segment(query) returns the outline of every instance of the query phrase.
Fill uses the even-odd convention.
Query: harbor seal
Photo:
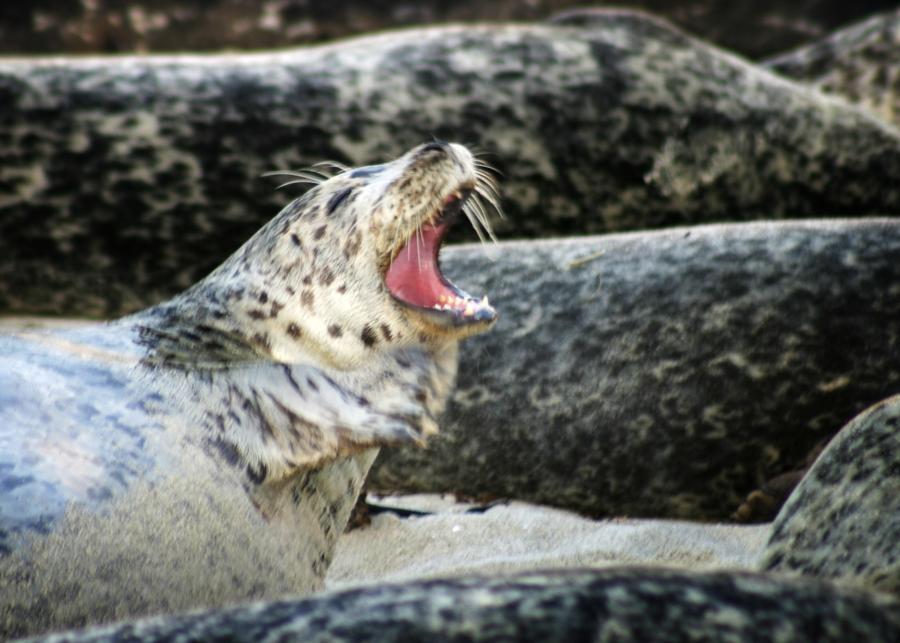
[[[428,136],[477,141],[504,176],[504,209],[511,215],[497,225],[499,235],[537,238],[755,219],[900,214],[900,133],[865,112],[786,80],[695,39],[648,15],[609,11],[579,17],[577,24],[458,26],[403,31],[279,53],[56,59],[4,59],[0,65],[0,313],[115,316],[155,303],[193,284],[219,263],[263,223],[264,203],[281,203],[260,176],[275,159],[282,166],[305,165],[326,157],[357,166],[393,157]]]
[[[800,468],[816,445],[836,434],[853,416],[900,390],[900,222],[890,219],[727,224],[561,240],[503,242],[491,257],[472,247],[448,247],[443,256],[447,274],[466,275],[507,313],[495,332],[475,337],[461,357],[462,372],[479,372],[479,379],[462,379],[453,393],[439,435],[426,450],[383,451],[367,480],[372,490],[463,494],[468,497],[511,498],[569,509],[591,516],[665,517],[692,520],[727,520],[749,493],[777,476]]]
[[[771,58],[762,63],[764,67],[793,80],[806,83],[827,94],[838,96],[863,107],[894,126],[900,126],[900,9],[894,9],[868,18],[856,24],[847,27],[821,40]]]
[[[759,574],[732,572],[702,574],[671,570],[615,568],[604,570],[534,572],[504,577],[470,577],[345,590],[303,600],[258,604],[199,614],[171,616],[74,633],[70,632],[41,639],[46,643],[109,643],[131,641],[359,641],[363,640],[398,641],[612,641],[635,642],[732,641],[738,643],[764,641],[795,642],[894,641],[900,639],[900,603],[890,597],[835,587],[820,581],[777,578]]]
[[[307,592],[318,588],[378,446],[420,444],[437,430],[437,419],[455,377],[458,340],[489,328],[498,316],[486,299],[474,299],[447,280],[438,268],[438,251],[453,219],[462,213],[485,226],[485,207],[496,202],[495,184],[465,147],[436,141],[416,148],[391,163],[342,171],[327,180],[315,171],[298,173],[294,180],[311,179],[321,183],[284,209],[209,276],[173,299],[113,323],[45,333],[27,332],[0,337],[0,639],[133,616]]]
[[[761,570],[809,575],[871,588],[900,595],[900,396],[894,396],[871,407],[852,420],[831,442],[790,497],[775,520],[760,566]]]

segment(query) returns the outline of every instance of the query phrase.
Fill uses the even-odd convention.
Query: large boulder
[[[473,246],[444,250],[446,272],[473,292],[487,292],[502,317],[493,332],[470,340],[461,354],[457,388],[441,424],[442,431],[425,450],[405,449],[381,454],[367,481],[371,489],[456,493],[469,496],[508,497],[572,509],[593,516],[636,516],[712,520],[727,519],[748,493],[769,478],[802,466],[809,452],[840,429],[851,417],[900,388],[900,221],[868,220],[723,225],[569,240],[501,244],[492,258]]]
[[[5,60],[0,66],[0,294],[0,311],[112,316],[159,300],[197,281],[239,245],[284,202],[259,175],[331,158],[357,165],[385,160],[432,136],[472,142],[495,154],[486,158],[504,174],[506,219],[496,227],[505,236],[539,237],[719,221],[827,215],[900,214],[900,133],[857,109],[784,80],[646,16],[624,12],[581,13],[555,26],[450,27],[385,34],[339,44],[274,54],[183,57]]]
[[[837,435],[787,501],[776,519],[760,566],[762,570],[809,575],[900,594],[900,396],[895,396],[868,409],[853,420]]]
[[[63,633],[40,639],[46,643],[107,643],[133,641],[360,641],[570,641],[574,643],[612,640],[625,642],[750,641],[830,642],[861,641],[894,641],[900,639],[900,604],[891,598],[798,579],[780,579],[757,574],[726,572],[704,574],[648,569],[612,569],[608,570],[530,573],[509,577],[474,577],[352,589],[307,599],[254,604],[209,612],[167,616],[78,632]]]
[[[896,126],[900,125],[900,8],[873,17],[838,32],[822,40],[768,60],[763,64],[771,70],[798,81],[804,82],[828,94],[842,97],[869,110],[879,117]]]
[[[0,53],[95,53],[278,48],[390,28],[450,21],[532,20],[545,17],[564,8],[586,4],[581,0],[531,0],[527,2],[485,2],[481,0],[402,0],[315,2],[292,0],[264,3],[253,0],[90,0],[43,0],[39,3],[7,2],[0,4]],[[689,31],[725,47],[756,57],[780,51],[823,35],[848,22],[893,6],[892,0],[863,0],[854,4],[832,0],[808,0],[793,3],[753,0],[720,1],[712,0],[618,0],[607,4],[647,9],[659,13]]]

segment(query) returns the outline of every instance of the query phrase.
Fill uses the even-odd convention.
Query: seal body
[[[497,228],[511,237],[542,237],[653,228],[736,220],[900,213],[900,134],[864,112],[788,81],[683,34],[660,20],[628,12],[595,12],[552,25],[457,26],[397,32],[273,54],[0,61],[0,148],[5,176],[0,182],[0,312],[108,316],[126,313],[157,302],[196,282],[262,225],[266,210],[259,203],[279,203],[260,174],[279,166],[305,165],[327,157],[357,166],[393,157],[431,135],[478,142],[503,174],[506,218]],[[387,82],[360,82],[377,76]]]
[[[13,334],[0,340],[0,638],[160,611],[179,610],[310,591],[318,588],[371,462],[381,445],[418,444],[437,429],[436,420],[456,374],[456,340],[489,327],[496,315],[487,304],[470,298],[439,274],[437,253],[448,210],[466,210],[481,185],[473,157],[463,147],[437,142],[412,151],[394,162],[362,171],[347,170],[323,182],[289,206],[208,277],[174,299],[117,322],[57,332]]]
[[[528,573],[499,578],[471,577],[346,590],[304,600],[259,604],[214,612],[168,617],[49,637],[45,642],[110,643],[118,641],[230,640],[360,641],[373,636],[385,641],[607,641],[643,642],[728,641],[743,643],[762,641],[822,643],[852,640],[893,641],[900,637],[899,602],[885,596],[833,587],[827,583],[769,577],[760,574],[724,572],[706,574],[654,569],[609,569]]]
[[[805,82],[824,93],[839,96],[870,111],[895,127],[900,125],[900,9],[894,9],[868,18],[822,39],[764,61],[763,66],[796,81]]]
[[[399,450],[383,451],[368,480],[373,489],[515,498],[598,516],[665,517],[694,520],[726,520],[748,494],[769,479],[802,466],[816,445],[836,434],[852,416],[898,391],[900,352],[900,224],[890,219],[730,224],[564,240],[507,242],[490,258],[470,247],[448,248],[443,258],[448,274],[472,275],[473,287],[485,289],[507,314],[498,323],[498,331],[473,338],[460,360],[460,372],[480,374],[478,378],[460,378],[442,422],[442,431],[425,452]]]
[[[793,573],[832,579],[843,584],[864,586],[900,595],[900,396],[894,396],[871,407],[848,423],[830,443],[795,490],[775,520],[767,547],[763,553],[760,568],[767,571]]]

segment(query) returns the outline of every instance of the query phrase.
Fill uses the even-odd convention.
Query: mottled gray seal
[[[730,224],[566,240],[502,243],[493,259],[470,247],[448,248],[443,255],[448,274],[466,275],[509,315],[500,321],[498,331],[475,338],[461,357],[461,370],[480,374],[477,379],[462,379],[452,395],[439,435],[427,449],[383,452],[368,478],[374,489],[459,493],[516,498],[566,508],[595,516],[668,517],[699,520],[727,520],[748,493],[779,474],[799,468],[818,443],[833,436],[855,415],[900,389],[900,222],[888,219]],[[485,431],[482,427],[503,425],[504,431]]]
[[[765,67],[792,79],[806,83],[828,94],[835,95],[866,108],[887,122],[900,127],[900,8],[870,18],[839,31],[822,40],[772,58],[763,63]]]
[[[318,587],[378,445],[418,444],[437,430],[436,420],[455,377],[457,340],[490,327],[497,316],[486,300],[474,300],[443,277],[437,264],[438,249],[454,216],[484,217],[484,203],[495,200],[494,185],[465,147],[437,142],[418,147],[392,163],[339,172],[292,203],[203,281],[168,302],[110,324],[46,333],[27,332],[0,337],[0,638],[123,617],[307,592]]]
[[[0,6],[0,52],[17,55],[151,52],[181,51],[187,46],[193,51],[252,50],[279,48],[393,28],[452,22],[525,21],[544,18],[562,9],[585,4],[580,0],[545,0],[530,2],[484,2],[480,0],[460,0],[450,3],[440,0],[381,0],[377,6],[366,0],[345,0],[329,3],[311,3],[307,0],[281,0],[270,5],[246,0],[132,0],[125,6],[118,0],[94,0],[80,3],[69,2],[7,5]],[[714,0],[686,0],[679,2],[652,0],[619,0],[613,4],[654,10],[692,33],[753,58],[776,53],[823,35],[849,22],[879,10],[893,8],[892,0],[869,0],[860,4],[829,0],[791,4],[775,0],[723,4]]]
[[[771,536],[761,562],[761,570],[800,573],[900,594],[900,396],[895,396],[868,409],[853,420],[835,437],[785,504],[774,523]]]
[[[509,216],[498,231],[510,236],[544,237],[735,220],[900,213],[900,134],[868,113],[791,82],[681,33],[661,20],[628,12],[597,12],[569,24],[448,27],[398,32],[273,54],[0,61],[0,151],[4,172],[0,185],[0,312],[110,316],[153,304],[196,282],[254,232],[267,216],[259,204],[278,200],[259,175],[273,166],[303,166],[326,157],[355,165],[393,157],[432,134],[451,140],[474,141],[497,156]]]
[[[251,605],[215,612],[167,617],[48,637],[45,643],[107,643],[131,641],[461,641],[563,641],[575,643],[597,641],[650,642],[715,641],[801,643],[861,641],[895,641],[900,639],[900,603],[890,597],[838,588],[827,583],[797,579],[780,579],[757,574],[721,572],[706,574],[648,569],[610,569],[606,570],[531,573],[502,578],[470,578],[429,581],[347,590],[304,600]]]

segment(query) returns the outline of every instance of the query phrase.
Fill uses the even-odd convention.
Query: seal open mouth
[[[439,251],[448,230],[463,208],[464,204],[472,192],[472,188],[464,188],[445,199],[442,209],[434,219],[423,224],[400,249],[386,271],[385,282],[388,289],[396,300],[425,314],[433,321],[443,325],[454,325],[458,326],[476,323],[489,323],[497,320],[497,313],[490,305],[486,295],[480,300],[469,295],[452,283],[442,274],[439,264]]]

